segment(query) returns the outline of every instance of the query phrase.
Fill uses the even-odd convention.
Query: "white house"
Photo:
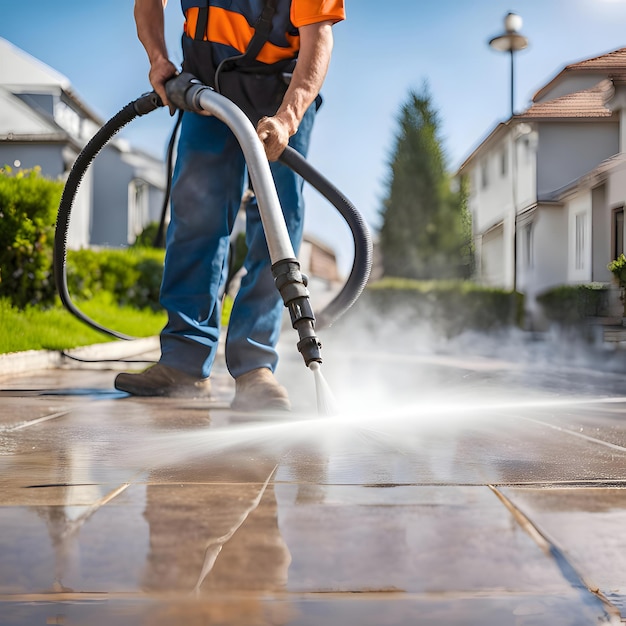
[[[0,166],[29,169],[39,165],[44,176],[54,179],[64,179],[80,151],[104,122],[75,94],[67,78],[4,39],[0,38]],[[78,248],[90,245],[125,246],[132,242],[148,223],[159,220],[165,185],[164,165],[162,161],[132,148],[122,139],[116,138],[105,147],[88,170],[81,184],[71,216],[68,247]]]
[[[599,56],[568,65],[536,93],[528,109],[497,125],[460,166],[458,176],[467,176],[470,184],[469,205],[473,220],[479,280],[485,284],[516,289],[525,294],[529,318],[534,325],[541,325],[543,320],[534,298],[549,287],[596,282],[611,284],[612,277],[606,265],[624,251],[624,205],[626,201],[626,47]]]

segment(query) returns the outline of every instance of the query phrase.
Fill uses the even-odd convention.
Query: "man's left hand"
[[[269,161],[276,161],[288,145],[290,134],[287,124],[280,120],[277,116],[272,117],[264,117],[257,123],[257,133],[264,146],[267,157]]]

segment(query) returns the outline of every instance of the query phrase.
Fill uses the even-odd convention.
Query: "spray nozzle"
[[[300,265],[296,259],[284,259],[274,264],[272,268],[275,284],[281,295],[285,305],[289,311],[293,328],[297,330],[300,338],[297,346],[305,361],[307,367],[313,362],[321,363],[322,359],[320,354],[321,344],[315,333],[315,317],[310,302],[306,278],[300,271]]]

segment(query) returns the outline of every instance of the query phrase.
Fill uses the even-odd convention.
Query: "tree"
[[[399,128],[390,165],[391,171],[387,195],[383,204],[383,222],[380,233],[380,245],[385,275],[418,279],[467,278],[471,271],[471,226],[465,200],[465,186],[462,180],[457,191],[452,190],[451,178],[446,171],[445,156],[439,136],[439,122],[437,114],[432,105],[429,91],[426,84],[419,94],[412,90],[398,117]]]

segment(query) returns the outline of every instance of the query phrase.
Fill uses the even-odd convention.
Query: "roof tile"
[[[566,95],[550,100],[532,104],[525,112],[515,116],[521,118],[545,119],[564,118],[610,118],[613,114],[607,103],[614,93],[614,87],[612,81],[605,78],[592,88]]]

